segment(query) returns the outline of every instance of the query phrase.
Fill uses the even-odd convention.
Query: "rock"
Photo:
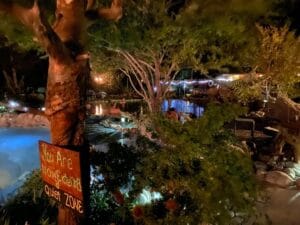
[[[45,116],[39,115],[35,115],[34,119],[36,126],[48,126],[50,125],[49,121]]]
[[[256,170],[260,170],[265,171],[267,170],[267,165],[264,163],[260,161],[255,161],[254,164]]]
[[[300,164],[293,162],[286,162],[285,165],[286,169],[287,167],[289,172],[290,171],[293,170],[294,175],[298,177],[300,177]]]
[[[288,168],[293,168],[295,163],[296,162],[288,161],[285,163],[285,166]]]
[[[295,182],[296,187],[299,191],[300,189],[300,179],[297,179]]]
[[[256,172],[256,177],[260,180],[264,180],[265,178],[265,176],[267,172],[264,170],[259,170],[259,168]]]
[[[263,154],[259,153],[261,154],[258,154],[258,160],[266,163],[270,161],[272,157],[273,156]]]
[[[292,185],[293,185],[294,180],[287,174],[281,171],[269,171],[271,172],[267,172],[264,178],[266,182],[270,183],[271,184],[277,185],[281,187],[286,188]]]
[[[34,125],[33,123],[33,119],[34,115],[30,113],[20,113],[22,114],[18,114],[14,120],[14,126],[21,127],[30,127]]]
[[[10,123],[6,118],[2,117],[0,119],[0,127],[9,127],[10,125]]]
[[[12,114],[6,113],[0,115],[0,127],[30,127],[45,126],[49,127],[49,122],[45,115],[36,115],[32,113],[28,113]]]
[[[293,179],[295,179],[296,178],[296,174],[294,169],[292,168],[287,168],[283,171],[286,173]]]
[[[294,167],[293,168],[295,172],[296,176],[300,176],[300,164],[296,163],[294,163]]]

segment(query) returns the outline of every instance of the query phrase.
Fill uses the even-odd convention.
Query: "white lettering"
[[[74,169],[72,167],[72,159],[70,158],[65,157],[67,156],[62,156],[61,152],[58,151],[56,154],[56,162],[59,166],[63,167],[67,167],[70,170]]]
[[[65,205],[69,207],[74,210],[78,211],[79,213],[83,213],[82,205],[82,201],[78,199],[75,198],[67,193],[64,193],[64,194],[66,197]]]
[[[55,188],[50,187],[47,185],[45,185],[44,188],[45,192],[48,196],[53,198],[57,200],[58,201],[60,201],[61,197],[60,193],[59,191],[54,189]]]

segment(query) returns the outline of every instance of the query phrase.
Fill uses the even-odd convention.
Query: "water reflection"
[[[104,114],[103,111],[103,104],[102,104],[98,103],[100,104],[95,105],[95,115],[103,115]]]
[[[198,117],[202,116],[204,112],[204,107],[189,101],[180,99],[167,99],[169,100],[165,100],[162,105],[162,111],[165,112],[170,108],[175,108],[177,112],[180,112],[192,114],[196,115]]]
[[[94,115],[101,116],[120,113],[120,111],[125,112],[136,114],[141,113],[145,105],[141,100],[127,100],[123,99],[121,100],[97,101],[91,102],[90,102],[87,107],[89,114]]]
[[[90,104],[90,114],[99,116],[111,114],[111,110],[113,109],[118,110],[124,112],[126,112],[138,114],[143,113],[146,108],[145,103],[139,100],[132,101],[132,100],[128,101],[122,100],[116,101],[99,101],[91,103]],[[167,99],[169,100],[165,100],[162,104],[162,111],[165,112],[170,108],[175,108],[177,112],[182,112],[196,115],[198,117],[202,116],[204,112],[204,107],[202,106],[187,100],[177,99]]]

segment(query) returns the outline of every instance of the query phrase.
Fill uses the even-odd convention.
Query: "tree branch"
[[[134,66],[139,73],[139,74],[144,81],[148,90],[148,93],[151,95],[153,95],[153,85],[152,87],[153,81],[152,84],[151,84],[147,75],[148,75],[146,71],[144,69],[139,63],[137,59],[133,58],[135,57],[130,54],[131,53],[125,52],[124,53],[126,58],[128,62],[131,62],[132,66]],[[151,75],[151,74],[152,73],[148,74]]]
[[[86,9],[86,11],[90,10],[94,10],[93,9],[95,5],[95,0],[87,0]]]
[[[143,95],[144,98],[147,97],[148,93],[145,89],[143,83],[143,78],[141,78],[141,74],[137,71],[136,72],[136,67],[130,62],[128,62],[130,70],[133,73],[131,73],[134,77],[140,88],[144,94]],[[131,75],[130,78],[131,80]],[[129,73],[128,75],[130,75]]]
[[[67,53],[66,49],[57,35],[53,30],[43,15],[38,4],[37,0],[36,0],[32,8],[26,8],[16,4],[11,3],[5,4],[0,2],[0,10],[12,15],[16,18],[24,25],[32,31],[39,43],[45,50],[48,54],[54,58],[64,59],[65,57],[64,52]]]
[[[112,2],[109,8],[105,8],[101,6],[96,9],[93,9],[93,0],[88,0],[87,10],[86,13],[86,17],[89,19],[93,19],[93,20],[101,18],[108,20],[111,20],[116,21],[120,20],[123,14],[123,7],[122,9],[123,0],[112,0]]]
[[[138,90],[138,89],[134,83],[129,73],[124,69],[120,69],[128,78],[133,89],[135,90],[137,94],[141,96],[143,98],[147,97],[145,96],[144,95],[144,94]]]

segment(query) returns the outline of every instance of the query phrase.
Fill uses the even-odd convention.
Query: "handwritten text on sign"
[[[48,184],[44,186],[45,193],[50,197],[54,198],[58,201],[75,210],[80,213],[83,213],[82,206],[83,196],[81,182],[80,159],[80,153],[49,144],[45,142],[40,141],[39,144],[42,178],[44,182]],[[69,203],[72,199],[72,204]]]

